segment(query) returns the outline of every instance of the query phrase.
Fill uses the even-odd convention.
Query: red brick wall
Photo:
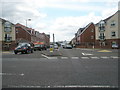
[[[19,40],[21,38],[30,42],[31,42],[31,35],[26,31],[22,28],[20,27],[16,27],[16,33],[17,31],[16,36],[16,40]]]
[[[95,27],[94,24],[92,24],[81,34],[80,39],[81,44],[83,42],[95,42]],[[91,39],[91,36],[94,36],[94,39]],[[92,28],[94,31],[92,32],[91,33]]]

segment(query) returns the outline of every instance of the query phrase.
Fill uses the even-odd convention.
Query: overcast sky
[[[10,21],[15,24],[18,23],[22,23],[20,24],[26,25],[26,19],[30,19],[32,20],[27,22],[29,23],[27,25],[32,28],[41,33],[44,32],[51,35],[51,42],[52,40],[52,35],[54,32],[55,36],[55,41],[59,41],[70,40],[72,39],[79,28],[82,28],[91,22],[96,23],[103,19],[104,19],[114,14],[118,9],[118,1],[120,0],[0,0],[0,12],[1,16],[0,17]]]

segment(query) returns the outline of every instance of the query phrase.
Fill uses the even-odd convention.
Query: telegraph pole
[[[54,45],[55,41],[54,32],[53,34],[53,48],[54,50]]]

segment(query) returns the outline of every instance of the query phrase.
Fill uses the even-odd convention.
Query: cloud
[[[2,17],[14,23],[20,22],[19,23],[25,24],[25,20],[29,18],[34,19],[32,20],[44,18],[47,17],[47,14],[42,12],[39,12],[41,11],[37,9],[29,4],[28,4],[24,2],[25,3],[21,2],[19,3],[17,2],[6,2],[2,3]]]
[[[25,25],[27,19],[31,18],[33,20],[30,22],[28,22],[28,26],[30,26],[41,32],[49,33],[55,33],[55,37],[57,41],[64,40],[68,40],[72,39],[74,35],[77,31],[80,28],[84,27],[91,22],[97,23],[99,20],[104,19],[113,14],[117,11],[117,6],[114,6],[117,4],[118,0],[80,0],[2,0],[1,6],[0,7],[2,7],[2,17],[14,23],[18,23],[17,22],[21,23]],[[81,12],[81,15],[71,16],[73,15],[63,16],[59,15],[59,17],[53,18],[50,20],[51,19],[46,19],[49,17],[47,13],[43,10],[46,9],[52,8],[58,8],[62,10],[62,9],[72,11],[73,14],[75,10],[76,11]],[[95,4],[91,3],[94,2],[101,2],[97,4]],[[88,13],[83,15],[82,14],[84,11]],[[102,2],[106,3],[106,8],[104,3],[104,6],[103,6]],[[97,13],[95,12],[99,12],[99,14]],[[51,12],[50,10],[49,12]],[[52,38],[51,39],[52,41]]]
[[[99,16],[96,16],[95,13],[92,12],[90,13],[89,14],[85,16],[73,17],[72,16],[66,17],[60,17],[55,20],[54,21],[53,25],[52,26],[48,26],[50,30],[50,32],[51,32],[55,33],[56,37],[57,35],[56,40],[59,41],[63,39],[69,40],[72,39],[75,34],[79,28],[82,28],[89,24],[91,22],[95,23],[96,24],[99,20],[103,19]]]

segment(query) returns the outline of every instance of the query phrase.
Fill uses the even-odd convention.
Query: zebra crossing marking
[[[79,57],[71,57],[71,59],[79,59]]]
[[[68,59],[68,57],[61,57],[61,59]]]
[[[80,57],[83,59],[89,59],[89,57]]]
[[[101,59],[98,57],[91,57],[91,59]]]
[[[108,59],[110,57],[102,56],[104,57],[100,57],[103,59]]]

